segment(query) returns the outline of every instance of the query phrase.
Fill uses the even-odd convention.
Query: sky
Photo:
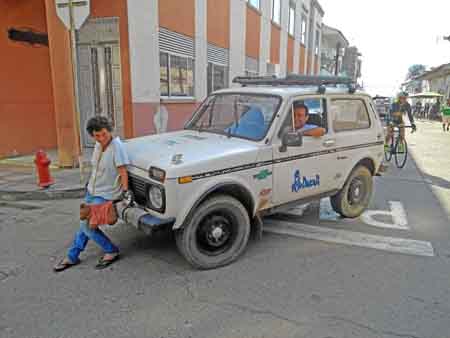
[[[405,79],[409,66],[413,64],[424,64],[428,68],[438,66],[444,63],[450,63],[450,41],[443,40],[442,36],[450,36],[450,0],[319,0],[321,5],[325,12],[323,22],[327,25],[338,29],[344,34],[351,45],[355,45],[362,54],[362,78],[366,90],[372,95],[384,95],[391,96],[397,93],[400,85]]]

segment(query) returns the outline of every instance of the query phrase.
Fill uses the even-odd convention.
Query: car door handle
[[[323,143],[323,144],[325,147],[329,147],[334,146],[336,142],[335,141],[334,139],[327,139],[329,140],[325,140]]]

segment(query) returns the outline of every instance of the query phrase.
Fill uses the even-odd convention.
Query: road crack
[[[370,332],[378,336],[379,338],[380,334],[396,337],[409,338],[421,338],[421,337],[410,334],[399,333],[397,332],[385,330],[380,330],[364,324],[355,321],[347,318],[336,316],[322,316],[323,318],[336,321],[339,322],[344,322],[352,325],[359,328],[365,329]]]
[[[222,308],[227,306],[233,308],[237,309],[244,312],[248,312],[255,315],[265,315],[270,316],[275,318],[289,323],[297,327],[304,326],[306,324],[297,320],[290,318],[269,310],[256,308],[246,305],[236,303],[226,302],[213,302],[206,299],[198,299],[199,302],[204,304],[218,306],[216,307]]]

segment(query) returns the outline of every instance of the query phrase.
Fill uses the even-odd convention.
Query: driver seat
[[[236,126],[236,122],[230,127],[226,129],[227,133],[230,128],[233,135],[259,140],[263,138],[266,132],[266,128],[263,115],[260,109],[255,106],[253,106],[242,116],[237,125]]]

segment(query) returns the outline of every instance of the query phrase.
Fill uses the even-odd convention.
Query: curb
[[[76,188],[59,190],[50,191],[52,190],[32,191],[8,191],[0,190],[0,200],[9,201],[37,200],[45,200],[68,199],[76,199],[84,197],[85,193],[85,188],[83,187]]]

